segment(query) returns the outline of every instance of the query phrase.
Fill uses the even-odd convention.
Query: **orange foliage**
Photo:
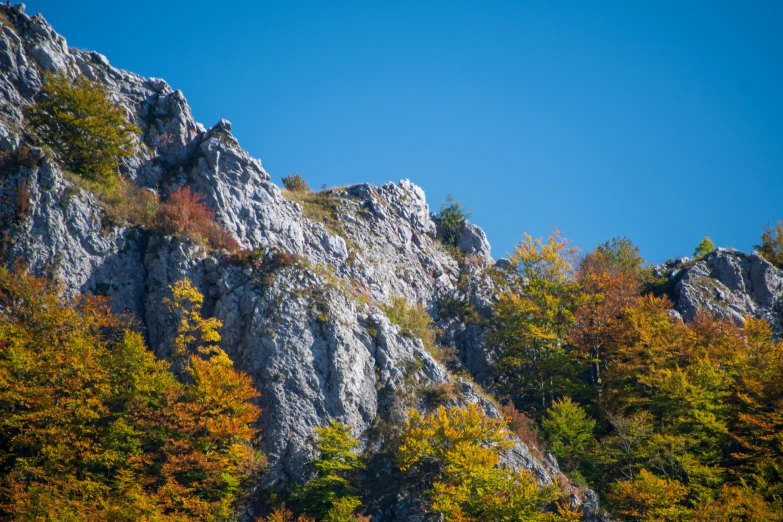
[[[166,234],[184,236],[197,241],[205,241],[211,248],[222,249],[232,252],[240,251],[240,247],[231,234],[219,226],[215,221],[215,213],[207,207],[203,195],[193,191],[187,186],[182,186],[175,190],[166,202],[161,204],[154,219],[154,228],[160,232]]]
[[[248,377],[225,365],[222,358],[192,358],[189,383],[178,382],[164,361],[159,361],[145,348],[142,336],[128,328],[127,321],[110,313],[103,298],[67,298],[50,282],[0,269],[0,488],[0,517],[28,520],[207,520],[228,517],[260,460],[251,445],[257,433],[250,427],[260,412],[250,401],[257,396]]]
[[[257,519],[257,522],[315,522],[315,519],[308,515],[302,514],[295,518],[293,513],[285,507],[285,503],[283,505],[276,509],[262,521],[261,519]]]
[[[685,510],[681,503],[687,494],[687,488],[678,481],[658,478],[643,468],[634,479],[629,481],[620,481],[614,485],[610,498],[616,503],[624,507],[618,512],[633,519],[650,521],[665,520],[680,520],[684,518]]]
[[[542,457],[542,446],[540,445],[538,433],[535,427],[535,422],[526,415],[515,408],[510,402],[502,406],[501,410],[506,420],[509,430],[515,434],[522,442],[526,444],[531,452],[537,456]]]

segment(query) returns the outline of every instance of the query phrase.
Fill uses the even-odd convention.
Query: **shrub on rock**
[[[113,185],[120,160],[131,156],[135,148],[135,137],[141,130],[130,121],[122,108],[111,102],[105,89],[81,76],[74,84],[66,77],[48,75],[42,89],[42,100],[25,109],[25,115],[33,136],[38,142],[51,148],[67,168],[87,179],[109,185]]]

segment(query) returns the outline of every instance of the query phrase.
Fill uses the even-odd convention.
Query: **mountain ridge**
[[[448,303],[460,303],[481,319],[489,319],[509,261],[492,259],[486,236],[479,226],[462,221],[454,248],[446,248],[438,238],[438,218],[430,212],[423,190],[408,180],[376,186],[365,184],[322,190],[322,200],[297,202],[272,182],[263,165],[240,147],[226,119],[208,129],[194,120],[184,95],[159,78],[146,78],[115,68],[99,53],[71,49],[41,15],[28,16],[22,4],[1,8],[0,65],[4,74],[0,81],[0,150],[16,158],[24,147],[27,155],[3,166],[0,215],[5,231],[1,252],[8,267],[23,259],[32,272],[60,281],[67,291],[107,296],[114,310],[136,315],[154,352],[161,358],[169,357],[177,319],[165,306],[170,284],[187,277],[205,295],[204,312],[222,321],[222,345],[237,367],[252,376],[261,395],[263,447],[270,463],[263,484],[278,485],[304,478],[311,455],[309,441],[314,428],[335,419],[350,425],[366,447],[372,430],[395,410],[397,393],[447,385],[458,391],[445,404],[479,403],[490,416],[500,416],[498,405],[474,381],[487,384],[495,355],[485,341],[486,326],[450,309]],[[109,223],[100,199],[74,181],[48,152],[26,144],[23,108],[33,104],[47,73],[85,78],[103,85],[141,130],[136,152],[121,164],[120,173],[135,186],[165,198],[184,185],[203,195],[217,222],[247,251],[264,252],[261,264],[212,250],[187,238],[175,237],[128,224]],[[783,274],[758,255],[719,249],[699,260],[659,267],[658,274],[672,283],[668,290],[679,314],[689,320],[702,309],[739,322],[745,316],[764,317],[781,333],[783,325]],[[439,341],[453,350],[470,377],[454,374],[422,341],[391,322],[383,310],[394,297],[425,306],[440,331]],[[562,475],[553,456],[538,456],[519,440],[503,457],[507,465],[533,472],[543,485]],[[407,498],[400,498],[378,508],[379,520],[427,520]],[[572,504],[585,507],[585,519],[602,518],[594,492],[570,486]],[[23,214],[16,203],[23,186],[29,196]],[[426,410],[426,400],[413,405]]]

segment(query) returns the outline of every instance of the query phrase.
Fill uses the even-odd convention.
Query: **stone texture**
[[[728,319],[741,324],[746,317],[766,318],[778,333],[783,333],[783,271],[773,266],[756,253],[748,254],[729,249],[718,249],[699,260],[678,262],[667,269],[658,268],[659,272],[668,274],[674,284],[673,297],[676,311],[680,313],[685,320],[690,320],[701,310],[720,318]]]
[[[465,315],[443,313],[442,303],[464,303],[480,317],[489,318],[496,289],[489,272],[494,269],[486,236],[478,226],[465,222],[457,246],[467,257],[460,263],[442,247],[423,190],[407,179],[379,186],[363,184],[326,191],[335,218],[324,222],[308,218],[305,207],[286,198],[259,162],[242,149],[225,119],[208,129],[194,120],[184,95],[159,78],[146,78],[112,67],[106,57],[94,52],[71,49],[40,15],[29,17],[23,9],[0,7],[13,26],[1,25],[0,43],[0,150],[21,151],[23,110],[38,95],[44,70],[100,82],[141,130],[136,154],[120,166],[123,177],[164,197],[185,183],[203,195],[219,221],[245,248],[297,254],[292,266],[274,266],[269,257],[259,266],[247,266],[185,240],[157,235],[139,228],[111,225],[96,197],[81,188],[39,149],[33,149],[25,164],[7,163],[0,179],[0,219],[6,232],[1,257],[7,265],[24,262],[34,273],[54,277],[69,291],[109,295],[113,309],[135,313],[151,347],[159,357],[167,357],[176,323],[164,304],[171,284],[187,276],[205,295],[204,312],[222,320],[222,345],[240,370],[249,372],[262,395],[261,430],[270,468],[264,479],[269,484],[301,479],[310,456],[308,441],[315,427],[336,419],[351,425],[364,445],[371,427],[390,413],[395,397],[419,387],[450,383],[461,391],[453,402],[479,402],[491,416],[500,412],[471,382],[456,379],[425,350],[420,340],[406,337],[384,315],[380,307],[395,295],[426,305],[443,330],[440,342],[456,347],[462,361],[478,380],[488,380],[493,354],[484,344],[484,327]],[[554,463],[537,460],[520,441],[504,458],[508,465],[532,470],[543,484],[559,473]],[[381,518],[385,520],[423,520],[417,497],[399,498]],[[757,302],[776,303],[776,296],[760,288],[775,280],[775,273],[762,267],[747,271]]]

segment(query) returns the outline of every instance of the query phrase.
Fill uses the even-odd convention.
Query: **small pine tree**
[[[709,237],[705,236],[703,240],[699,244],[694,251],[693,256],[694,258],[698,259],[703,257],[715,250],[715,246]]]
[[[457,242],[459,233],[463,223],[471,216],[471,211],[461,203],[457,201],[450,195],[448,195],[445,202],[441,205],[437,217],[439,227],[438,230],[442,241],[446,244],[454,246]]]

